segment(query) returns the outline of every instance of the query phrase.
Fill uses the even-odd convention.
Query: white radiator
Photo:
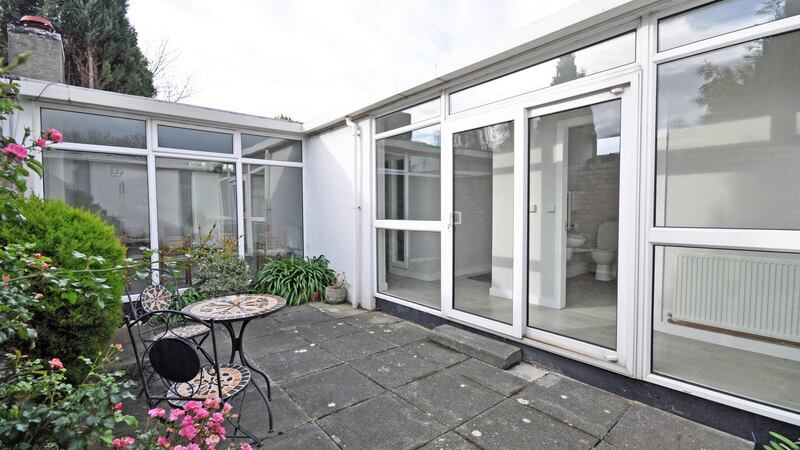
[[[789,341],[800,342],[800,262],[784,259],[755,257],[729,256],[717,254],[696,254],[680,251],[675,255],[672,300],[672,319]]]

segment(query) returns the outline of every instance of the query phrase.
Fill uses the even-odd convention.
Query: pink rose
[[[169,420],[174,422],[184,416],[185,412],[184,410],[175,408],[177,409],[172,409],[170,413]]]
[[[193,412],[197,410],[198,409],[202,408],[202,404],[198,401],[189,401],[184,405],[183,409],[187,411]]]
[[[174,447],[174,450],[201,450],[199,445],[195,443],[192,443],[185,446],[177,445],[179,446]]]
[[[205,399],[204,404],[206,408],[214,409],[219,407],[221,401],[219,397],[215,397],[211,398],[212,397]]]
[[[252,450],[252,449],[251,445],[247,443],[242,443],[244,444],[241,444],[240,450]]]
[[[55,143],[59,143],[63,141],[63,136],[61,132],[56,129],[50,127],[47,131],[46,137],[50,140]]]
[[[228,403],[225,403],[223,406],[222,411],[223,413],[227,413],[231,411],[232,407],[233,406]]]
[[[224,418],[222,414],[218,412],[216,412],[212,414],[211,419],[212,421],[219,422],[223,422],[224,420]]]
[[[214,448],[220,441],[221,439],[218,435],[214,434],[213,434],[209,436],[208,436],[205,441],[206,445],[210,448]]]
[[[9,279],[11,279],[9,275],[3,275],[2,277],[2,281],[7,282],[11,280]]]
[[[123,406],[122,402],[118,402],[113,406],[113,410],[115,411],[119,411],[121,410]]]
[[[117,344],[114,345],[114,346],[118,351],[122,351],[123,349],[123,348],[122,344],[117,343]]]
[[[187,415],[188,416],[185,416],[182,422],[181,426],[189,426],[194,424],[194,422],[193,418]]]
[[[171,444],[169,439],[166,437],[160,436],[162,437],[158,437],[157,442],[158,445],[165,448],[169,448],[170,444]]]
[[[14,155],[17,160],[24,160],[28,154],[28,150],[24,147],[20,145],[11,143],[7,145],[2,151],[4,155]]]
[[[47,143],[45,139],[39,139],[35,141],[35,144],[39,147],[43,149],[47,147]]]
[[[54,358],[47,362],[48,363],[50,367],[57,370],[61,370],[64,368],[63,364],[60,360],[59,358]]]
[[[112,441],[112,448],[117,449],[126,449],[135,442],[135,439],[131,437],[124,437],[122,438],[117,438]]]
[[[152,418],[160,417],[164,417],[166,411],[164,409],[160,407],[155,407],[157,408],[150,409],[148,413],[149,418],[154,419]]]
[[[198,431],[194,426],[190,425],[186,426],[184,426],[180,429],[179,434],[181,436],[187,439],[187,440],[191,440],[197,435]]]
[[[33,255],[35,259],[40,259],[42,256],[42,254],[40,253],[34,253]]]
[[[203,408],[199,408],[195,413],[195,419],[204,419],[208,418],[210,414],[209,411]]]
[[[45,297],[44,296],[44,295],[40,293],[36,293],[34,296],[34,299],[36,300],[40,300]]]

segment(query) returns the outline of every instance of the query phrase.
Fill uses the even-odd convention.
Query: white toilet
[[[613,281],[616,277],[616,272],[613,267],[616,258],[618,245],[618,222],[614,221],[610,221],[604,223],[599,226],[597,236],[597,248],[591,249],[591,256],[596,265],[595,279],[602,281]]]

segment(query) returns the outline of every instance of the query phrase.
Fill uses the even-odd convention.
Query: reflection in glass
[[[800,184],[797,169],[800,165],[800,90],[797,85],[800,75],[800,66],[797,62],[797,50],[800,46],[800,31],[757,40],[660,65],[658,69],[657,113],[657,187],[656,222],[657,226],[780,229],[800,229],[800,204],[797,200]]]
[[[45,170],[43,180],[45,198],[62,200],[72,206],[96,212],[105,220],[115,228],[118,237],[127,248],[127,257],[142,259],[141,246],[150,247],[148,200],[147,169],[146,156],[111,155],[103,153],[52,150],[43,152]],[[132,284],[133,291],[138,293],[148,282],[140,281]]]
[[[655,288],[654,292],[652,368],[654,372],[784,408],[800,411],[800,323],[797,319],[800,308],[800,254],[670,247],[656,247]]]
[[[178,243],[195,243],[213,229],[213,237],[216,242],[221,242],[224,238],[237,239],[236,188],[235,164],[230,163],[164,158],[156,158],[156,168],[159,245],[162,249]]]
[[[302,162],[302,141],[296,140],[247,134],[241,134],[242,157],[247,158],[262,159],[276,161],[281,161]]]
[[[437,97],[436,99],[395,112],[382,116],[376,119],[376,132],[379,133],[399,128],[426,120],[440,116],[440,101]]]
[[[528,325],[536,328],[612,349],[616,349],[617,321],[617,268],[620,166],[620,100],[607,102],[530,119],[529,222]]]
[[[692,10],[659,20],[658,29],[658,50],[662,51],[761,24],[766,23],[800,14],[800,1],[794,0],[726,0],[709,4]]]
[[[455,113],[537,90],[574,80],[635,62],[635,33],[631,32],[558,57],[484,83],[454,93],[449,96],[450,112]]]
[[[102,115],[42,108],[41,113],[42,129],[55,128],[63,133],[64,142],[136,148],[147,148],[145,121],[125,118]]]
[[[440,220],[441,215],[440,204],[441,181],[440,176],[441,149],[439,124],[377,141],[377,218],[391,220]]]
[[[169,148],[232,154],[233,152],[233,136],[232,134],[193,129],[162,125],[158,125],[158,146],[164,148]]]
[[[378,292],[437,309],[441,309],[441,235],[437,232],[395,230],[377,229]]]
[[[269,257],[285,257],[289,255],[303,256],[302,189],[302,168],[297,168],[243,164],[244,222],[245,257],[249,264],[251,271],[256,272]]]
[[[507,122],[453,134],[454,170],[454,294],[454,308],[466,312],[506,323],[512,323],[513,216],[514,136],[513,122]]]

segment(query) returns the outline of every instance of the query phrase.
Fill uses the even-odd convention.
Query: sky
[[[177,81],[191,76],[193,93],[184,103],[272,117],[283,113],[303,123],[342,111],[343,107],[373,100],[378,96],[390,93],[409,75],[429,69],[456,55],[488,44],[578,1],[572,0],[227,0],[130,0],[128,16],[138,34],[140,47],[150,56],[165,38],[178,57],[170,67],[171,77]]]

